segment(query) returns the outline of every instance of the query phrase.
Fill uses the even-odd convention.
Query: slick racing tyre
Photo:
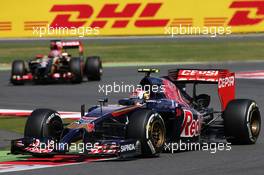
[[[62,120],[57,112],[53,110],[47,109],[35,109],[28,118],[26,122],[24,134],[25,137],[44,138],[51,138],[57,140],[59,140],[61,134],[63,130],[63,124]]]
[[[81,58],[75,57],[77,58],[71,58],[70,63],[69,61],[70,71],[73,75],[73,77],[71,81],[73,83],[81,83],[83,79],[83,74],[82,69]]]
[[[224,122],[225,134],[227,141],[232,143],[233,144],[252,144],[256,143],[257,140],[260,132],[261,124],[261,118],[259,109],[257,105],[254,101],[247,99],[237,99],[230,102],[229,102],[224,112]]]
[[[24,61],[20,60],[15,60],[15,62],[14,60],[12,64],[11,77],[11,83],[15,85],[23,85],[24,83],[24,81],[23,80],[19,80],[15,79],[16,76],[17,78],[17,76],[21,78],[23,77],[23,74],[24,76],[26,72],[25,65]]]
[[[129,122],[127,130],[127,138],[133,138],[141,141],[141,149],[142,155],[149,156],[157,156],[163,149],[163,148],[165,141],[165,125],[163,120],[161,116],[157,113],[151,110],[145,109],[139,109],[131,114],[129,117]]]
[[[87,57],[87,59],[85,65],[85,73],[87,77],[88,80],[93,81],[99,81],[101,80],[102,72],[103,72],[102,63],[100,59],[101,58],[97,56],[93,56],[91,57]]]

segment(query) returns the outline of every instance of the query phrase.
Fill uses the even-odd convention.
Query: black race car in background
[[[205,69],[201,70],[183,69],[169,70],[168,75],[158,78],[149,75],[153,72],[157,72],[157,69],[141,69],[138,71],[146,73],[145,77],[140,81],[140,85],[145,89],[136,90],[130,98],[121,99],[117,105],[108,105],[106,99],[99,100],[100,104],[92,107],[86,112],[83,104],[81,108],[81,118],[77,121],[70,124],[63,124],[60,114],[54,110],[48,109],[36,109],[27,120],[25,128],[24,138],[13,140],[11,144],[11,154],[30,154],[34,156],[50,156],[69,153],[69,149],[68,145],[75,142],[79,143],[81,142],[89,145],[82,154],[87,155],[125,157],[144,155],[150,156],[157,155],[163,151],[165,143],[176,142],[196,142],[205,141],[209,143],[216,139],[225,140],[233,144],[252,144],[256,143],[260,132],[261,124],[261,117],[259,109],[255,101],[248,99],[235,99],[235,80],[234,73],[224,70],[209,70]],[[196,95],[196,88],[197,84],[217,84],[219,97],[221,104],[221,111],[216,111],[209,107],[210,103],[210,96],[207,94]],[[185,87],[188,83],[193,84],[193,91],[192,95],[186,92]],[[42,147],[43,144],[48,146]]]
[[[52,40],[50,43],[50,51],[49,55],[36,55],[35,58],[28,61],[18,60],[13,61],[12,66],[10,82],[15,85],[23,85],[27,81],[32,81],[36,83],[43,83],[52,82],[60,80],[68,80],[73,83],[82,83],[84,74],[89,80],[99,81],[101,79],[102,71],[102,63],[99,56],[90,56],[85,59],[83,55],[83,46],[81,41],[68,41]],[[67,52],[68,49],[78,49],[78,56],[73,56]]]

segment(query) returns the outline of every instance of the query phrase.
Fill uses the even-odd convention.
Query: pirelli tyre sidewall
[[[224,112],[223,119],[224,117],[224,122],[225,134],[227,141],[232,143],[233,144],[252,144],[256,143],[257,140],[260,132],[261,126],[261,118],[259,109],[255,101],[247,99],[237,99],[229,102]]]
[[[25,137],[44,138],[51,138],[57,140],[59,140],[61,134],[63,130],[63,124],[62,120],[60,116],[56,111],[49,109],[35,109],[28,118],[26,122],[24,134]]]
[[[142,155],[149,156],[157,156],[163,149],[163,148],[165,141],[166,131],[164,122],[162,118],[158,113],[148,109],[141,109],[134,111],[129,117],[129,122],[127,130],[127,138],[132,138],[140,140],[141,144],[141,149]]]
[[[15,85],[23,85],[24,83],[24,81],[22,80],[16,80],[12,78],[15,76],[19,76],[21,79],[23,76],[24,74],[25,76],[26,70],[24,61],[20,60],[16,60],[12,62],[11,78],[11,83]]]

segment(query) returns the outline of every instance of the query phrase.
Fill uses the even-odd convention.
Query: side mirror
[[[209,106],[210,104],[210,96],[206,94],[201,94],[197,96],[196,97],[196,102],[200,107],[204,107],[205,108]]]
[[[106,105],[104,104],[108,102],[108,98],[102,98],[104,99],[99,99],[98,101],[100,105],[101,113],[102,116],[103,112],[103,108],[102,110],[103,106],[104,106]]]
[[[99,102],[101,106],[103,106],[108,102],[108,98],[104,98],[102,99],[98,99],[98,103]]]

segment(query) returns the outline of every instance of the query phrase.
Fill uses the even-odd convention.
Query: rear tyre
[[[24,137],[43,138],[49,138],[55,140],[59,140],[61,134],[63,130],[63,124],[62,119],[61,119],[59,114],[55,111],[50,109],[35,109],[28,118],[26,122],[24,134]],[[46,154],[33,154],[33,156],[38,157],[51,157],[54,155]]]
[[[164,122],[161,116],[157,113],[151,110],[145,109],[139,109],[131,114],[129,117],[129,122],[127,130],[127,138],[133,138],[141,141],[141,149],[142,155],[149,156],[157,156],[163,149],[163,148],[165,141],[165,127]]]
[[[227,141],[232,143],[233,144],[255,144],[258,138],[260,132],[261,124],[261,118],[258,106],[257,105],[253,100],[245,99],[237,99],[230,102],[229,102],[224,112],[224,122],[225,134]]]
[[[23,76],[23,74],[24,76],[26,72],[25,65],[24,61],[20,60],[15,60],[15,62],[14,60],[12,64],[11,77],[11,83],[14,85],[23,85],[24,83],[24,81],[22,80],[17,80],[16,78],[18,75],[21,79]]]
[[[87,57],[87,59],[85,65],[85,73],[87,77],[88,80],[91,81],[99,81],[101,80],[102,72],[103,72],[102,63],[99,56],[94,56],[90,57]]]
[[[82,62],[80,58],[76,57],[77,58],[71,58],[70,63],[69,61],[70,71],[73,75],[71,82],[74,83],[81,83],[83,79],[82,65],[81,62]]]

